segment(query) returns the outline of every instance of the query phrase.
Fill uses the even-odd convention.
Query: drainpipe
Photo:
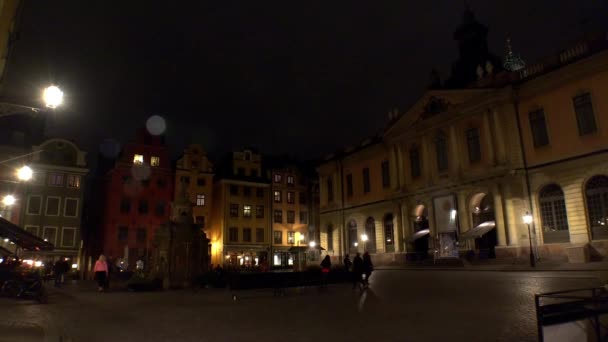
[[[349,247],[349,243],[345,237],[346,236],[345,213],[344,187],[343,168],[343,164],[342,160],[338,160],[339,166],[339,172],[341,191],[340,190],[341,202],[340,200],[341,205],[342,227],[341,233],[342,245],[344,249],[342,254],[338,256],[340,261],[347,253]]]
[[[527,159],[525,150],[519,110],[519,99],[518,88],[514,87],[513,89],[514,95],[513,100],[513,104],[515,112],[516,120],[518,131],[518,136],[520,145],[520,149],[522,156],[527,195],[528,199],[528,209],[533,218],[534,216],[534,212],[532,202],[533,201],[529,176]],[[540,260],[538,249],[538,242],[536,238],[536,229],[534,219],[532,222],[532,231],[534,236],[536,261]]]
[[[268,269],[271,270],[274,268],[274,231],[273,227],[274,221],[274,209],[273,205],[274,201],[273,184],[273,174],[271,170],[270,175],[270,180],[268,197],[269,199],[269,215],[268,215],[270,235],[269,238],[269,246],[268,251],[269,249],[267,264],[268,262]],[[282,259],[281,262],[282,265]]]

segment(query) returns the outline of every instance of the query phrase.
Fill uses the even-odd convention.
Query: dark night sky
[[[425,91],[430,69],[436,67],[445,79],[458,52],[452,33],[461,21],[464,8],[463,1],[232,1],[198,1],[192,4],[180,1],[39,1],[25,0],[20,40],[16,43],[7,74],[7,81],[14,96],[36,95],[41,87],[52,81],[61,86],[67,95],[65,108],[49,120],[48,134],[72,139],[94,154],[103,138],[113,138],[123,142],[133,138],[135,129],[153,114],[163,115],[168,121],[168,142],[176,154],[188,139],[205,144],[205,148],[215,154],[252,145],[267,153],[289,153],[305,157],[316,157],[353,143],[380,130],[385,124],[388,110],[397,107],[404,110]],[[608,30],[608,4],[602,0],[557,1],[553,0],[526,1],[522,0],[468,1],[479,21],[489,27],[490,50],[503,56],[505,36],[510,32],[515,50],[529,63],[570,44],[584,32],[593,29]]]

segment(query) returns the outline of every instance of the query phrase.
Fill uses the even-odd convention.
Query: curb
[[[456,271],[463,272],[461,271],[478,272],[547,272],[603,272],[608,271],[608,268],[596,269],[574,269],[576,270],[568,269],[538,269],[540,268],[532,269],[512,269],[498,268],[485,269],[462,267],[447,268],[443,267],[400,267],[392,268],[380,267],[376,267],[375,270],[382,271],[398,270],[399,271]]]

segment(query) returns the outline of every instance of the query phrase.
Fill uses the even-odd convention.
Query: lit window
[[[196,205],[199,206],[205,206],[205,195],[203,194],[197,194]]]
[[[281,192],[279,191],[274,191],[274,202],[279,203],[281,202]]]
[[[137,154],[135,154],[133,159],[133,163],[136,164],[141,164],[139,165],[143,164],[143,155]]]
[[[288,175],[287,178],[287,184],[290,185],[294,185],[295,183],[295,181],[294,176],[290,175]]]
[[[152,156],[151,159],[151,166],[159,166],[160,162],[160,158],[155,156]]]
[[[243,208],[243,217],[251,217],[251,206],[249,205],[244,205]]]
[[[295,232],[291,231],[287,233],[287,243],[290,244],[294,244],[295,242]]]
[[[282,175],[277,173],[275,174],[274,175],[274,182],[277,183],[281,183],[282,181]]]
[[[80,176],[76,175],[68,175],[67,178],[67,186],[71,188],[80,188]]]

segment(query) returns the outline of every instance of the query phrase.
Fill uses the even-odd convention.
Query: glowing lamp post
[[[8,207],[14,205],[16,201],[16,198],[12,195],[5,195],[2,200],[2,204]]]
[[[47,108],[51,108],[52,109],[56,108],[62,104],[63,100],[63,95],[64,95],[60,88],[56,86],[52,85],[44,89],[43,96],[43,100]]]
[[[525,215],[523,215],[523,220],[524,222],[527,226],[528,227],[530,251],[529,255],[530,257],[530,265],[531,267],[535,267],[535,258],[532,244],[531,225],[532,221],[533,223],[533,217],[527,211]]]
[[[368,236],[366,234],[362,234],[361,239],[363,241],[364,245],[364,251],[366,251],[366,244],[368,240]]]
[[[314,248],[316,246],[316,242],[314,241],[310,241],[309,244],[310,248]]]
[[[30,181],[33,175],[33,170],[28,166],[23,166],[17,170],[17,178],[22,181]]]

